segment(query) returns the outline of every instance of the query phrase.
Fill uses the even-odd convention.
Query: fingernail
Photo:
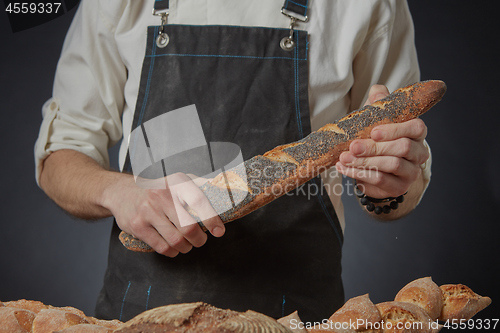
[[[351,153],[355,155],[360,155],[364,153],[365,153],[366,147],[363,143],[359,142],[354,142],[356,143],[353,143],[350,149]]]
[[[384,135],[384,134],[383,130],[375,129],[374,129],[371,134],[371,138],[376,141],[379,141],[383,139]]]
[[[340,158],[341,162],[345,164],[346,165],[351,165],[354,160],[354,156],[350,153],[345,152],[341,154]]]
[[[218,237],[220,237],[224,235],[225,231],[225,229],[221,227],[217,227],[213,228],[211,232],[213,236]]]
[[[376,101],[382,99],[386,97],[387,95],[383,93],[379,93],[375,95],[375,99]]]

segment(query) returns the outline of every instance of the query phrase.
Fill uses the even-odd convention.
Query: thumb
[[[389,90],[388,89],[385,85],[375,84],[377,85],[373,85],[370,89],[368,98],[364,105],[368,105],[372,104],[378,100],[384,98],[390,94]]]

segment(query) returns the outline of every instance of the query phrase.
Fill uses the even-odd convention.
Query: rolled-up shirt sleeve
[[[117,143],[122,137],[122,125],[121,116],[124,104],[124,87],[127,77],[127,70],[121,59],[114,38],[114,23],[101,9],[97,0],[86,0],[81,3],[66,37],[57,67],[53,89],[53,96],[42,107],[42,122],[34,150],[36,169],[36,178],[38,183],[44,159],[56,150],[69,149],[81,152],[97,161],[102,167],[109,167],[108,148]]]

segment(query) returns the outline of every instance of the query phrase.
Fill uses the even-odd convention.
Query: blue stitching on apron
[[[150,67],[148,75],[148,80],[147,82],[145,95],[141,109],[140,118],[139,116],[138,124],[142,124],[142,120],[144,113],[148,97],[150,86],[153,68],[154,68],[154,56],[156,52],[156,43],[153,43],[152,54],[153,56],[150,65]],[[155,33],[154,35],[155,37],[158,31],[158,28],[155,28]]]
[[[142,124],[142,119],[144,115],[145,109],[146,106],[149,93],[150,86],[153,68],[154,68],[154,56],[151,61],[148,76],[144,98],[138,122],[138,126]],[[132,147],[132,151],[131,149],[132,154],[134,154],[137,141],[135,139],[134,142],[134,146],[130,142],[129,148],[129,150],[131,145]],[[156,51],[156,43],[153,43],[152,54],[154,55]],[[155,32],[154,36],[156,36],[159,28],[155,28]],[[128,168],[128,171],[131,171],[132,167],[131,163]]]
[[[121,308],[119,320],[121,321],[124,307],[124,303],[128,292],[131,285],[131,280],[130,282],[129,280],[128,285],[123,298]]]
[[[331,217],[320,193],[317,196],[319,202],[328,220],[332,226],[339,241],[339,244],[343,244],[336,225]],[[316,183],[316,179],[314,178],[310,180],[318,187],[319,190],[319,186]]]
[[[149,288],[147,292],[148,297],[147,295],[146,307],[146,310],[148,310],[149,298],[150,298],[151,286],[149,286]]]
[[[190,57],[188,56],[195,57],[209,57],[230,58],[236,58],[257,59],[262,60],[273,59],[277,59],[292,60],[307,61],[307,59],[296,58],[286,57],[267,57],[251,56],[247,56],[225,55],[213,55],[191,54],[153,54],[151,55],[147,55],[144,57],[150,57],[171,56],[181,56]]]
[[[286,2],[287,2],[285,6],[289,6],[288,5],[289,2],[304,8],[307,8],[307,5],[303,5],[295,2],[291,0],[287,0]]]
[[[300,138],[301,140],[303,137],[303,132],[301,119],[300,112],[299,88],[299,74],[298,76],[299,69],[298,54],[299,44],[299,40],[297,35],[297,33],[295,37],[297,46],[294,48],[294,52],[295,84],[295,99],[296,113],[299,132]]]
[[[305,16],[307,15],[308,5],[308,3],[309,1],[306,2],[306,5],[303,5],[298,3],[291,0],[286,0],[286,5],[285,3],[284,7],[288,7],[288,3],[292,3],[298,6],[305,8],[304,15]]]
[[[299,68],[299,62],[297,61],[298,57],[299,41],[298,36],[296,36],[296,46],[294,52],[297,57],[294,57],[295,67],[295,96],[296,112],[299,132],[301,140],[303,137],[303,133],[302,124],[300,116],[300,111],[299,86],[299,74],[298,76]],[[320,193],[317,197],[320,204],[328,220],[332,226],[339,241],[339,244],[343,244],[340,236],[336,226],[322,198]],[[315,179],[313,177],[312,182],[319,188],[319,187],[316,183]],[[306,49],[307,51],[308,41],[306,35]],[[306,55],[307,58],[307,52]]]
[[[285,295],[283,295],[282,306],[282,316],[280,317],[284,317],[285,316],[284,312],[285,313],[284,309],[285,303]]]

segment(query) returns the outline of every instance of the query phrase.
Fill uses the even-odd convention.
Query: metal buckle
[[[167,19],[169,14],[168,10],[158,10],[153,9],[152,14],[155,16],[160,16],[161,18],[161,23],[158,36],[156,39],[156,43],[158,47],[162,48],[166,47],[169,42],[169,36],[164,31],[164,27],[167,23]]]
[[[284,7],[281,9],[281,13],[286,16],[290,18],[290,19],[294,19],[303,22],[308,22],[308,16],[303,16],[291,11],[286,9]]]

